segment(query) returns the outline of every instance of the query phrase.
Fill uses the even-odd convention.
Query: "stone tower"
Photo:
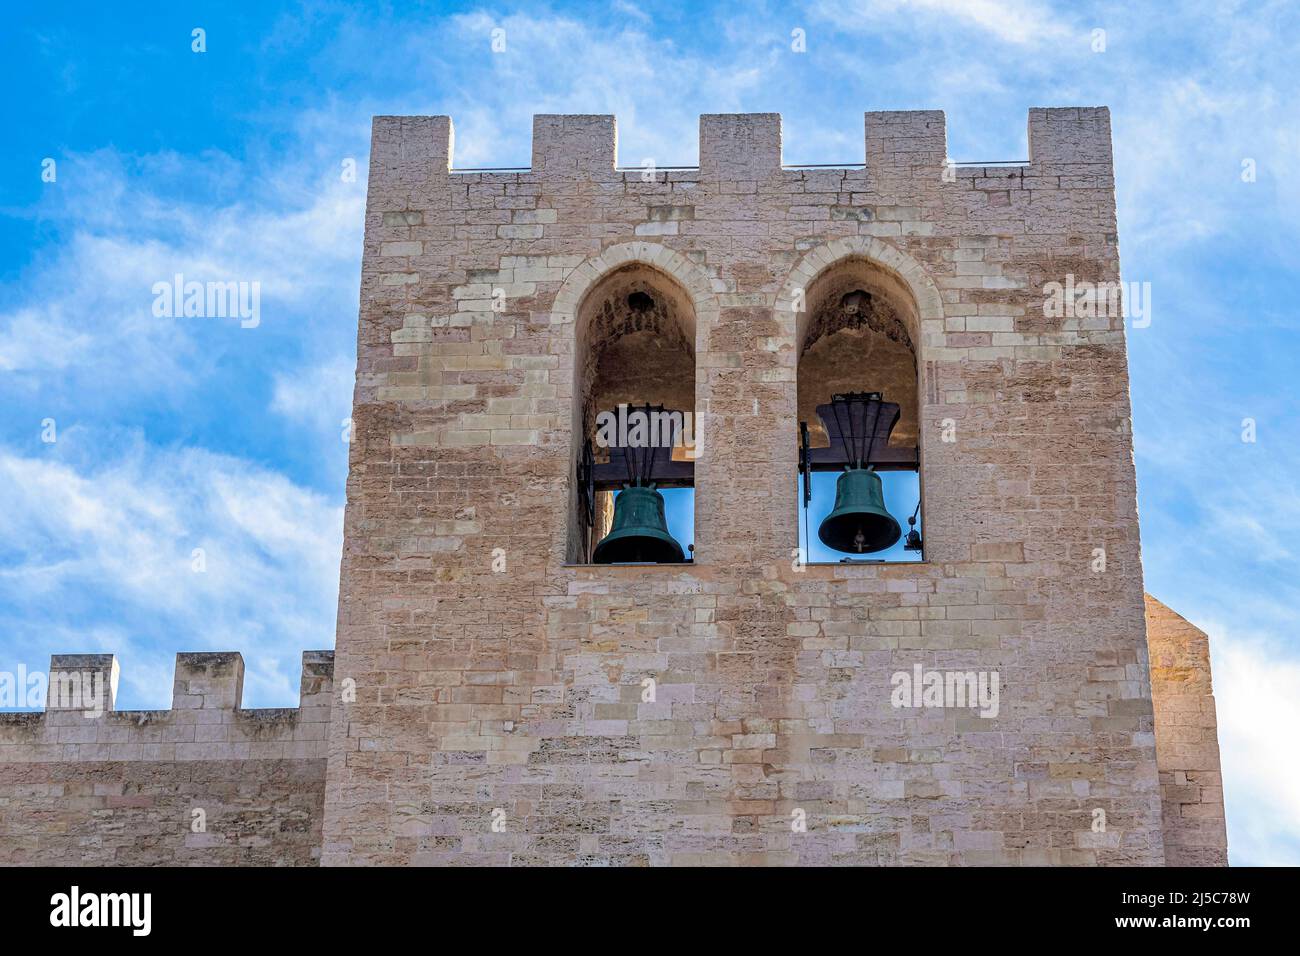
[[[1225,864],[1227,847],[1207,637],[1142,590],[1123,321],[1118,310],[1049,302],[1048,289],[1104,288],[1119,277],[1108,113],[1103,109],[1031,110],[1027,165],[950,166],[942,112],[867,113],[864,163],[831,169],[783,167],[779,115],[702,116],[698,168],[618,170],[612,116],[537,116],[530,170],[454,171],[448,117],[377,117],[374,126],[363,260],[357,378],[336,650],[304,653],[299,708],[243,709],[243,658],[236,652],[179,653],[169,711],[115,711],[118,662],[111,654],[54,656],[45,711],[0,714],[0,864],[619,864]],[[809,563],[800,548],[799,460],[834,442],[819,405],[845,392],[880,393],[898,420],[872,461],[920,485],[921,561]],[[617,450],[589,451],[598,414],[642,402],[693,414],[693,448],[667,465],[669,493],[693,495],[692,561],[654,564],[590,564],[611,515],[611,488],[594,480]],[[997,695],[951,697],[970,685]],[[0,699],[13,676],[0,662]]]
[[[335,677],[355,681],[356,702],[334,709],[326,784],[322,859],[327,863],[902,864],[1162,864],[1166,859],[1146,644],[1123,317],[1046,309],[1049,283],[1115,283],[1120,279],[1108,110],[1031,109],[1027,165],[952,167],[941,111],[866,113],[864,166],[785,168],[779,114],[702,115],[698,169],[618,169],[613,116],[536,116],[530,170],[453,172],[449,117],[379,117],[374,122],[363,263],[358,365]],[[880,318],[859,335],[906,344],[913,386],[885,385],[919,454],[926,551],[922,563],[808,564],[798,561],[796,474],[807,362],[845,307],[844,290],[862,290]],[[694,463],[694,561],[683,565],[590,566],[575,474],[595,395],[637,401],[619,382],[638,368],[696,413],[703,446]],[[998,675],[1001,707],[994,718],[960,706],[899,708],[891,698],[893,675],[917,670]],[[865,362],[863,388],[881,388]]]

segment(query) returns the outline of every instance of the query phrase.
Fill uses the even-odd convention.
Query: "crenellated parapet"
[[[0,713],[0,865],[315,865],[320,853],[327,741],[333,688],[333,651],[307,651],[303,655],[298,708],[243,709],[244,660],[235,652],[181,653],[176,659],[170,710],[117,711],[116,690],[120,672],[114,655],[56,655],[51,658],[45,712]]]
[[[454,162],[454,125],[451,116],[375,116],[370,172],[372,186],[411,186],[473,181],[466,177],[484,176],[493,181],[513,178],[615,182],[641,177],[643,165],[619,165],[617,121],[613,115],[542,114],[534,117],[530,169],[488,169],[456,170]],[[739,113],[735,114],[702,114],[699,118],[699,148],[696,166],[676,169],[667,179],[754,181],[779,176],[795,179],[816,174],[814,168],[785,166],[781,113]],[[948,161],[945,113],[939,110],[869,111],[864,114],[864,155],[825,158],[845,161],[844,169],[860,169],[879,181],[910,177],[939,180]],[[1039,171],[1104,166],[1108,170],[1112,162],[1109,111],[1104,107],[1030,108],[1028,115],[1029,158],[1020,165]],[[981,167],[967,163],[967,171],[956,176],[971,179]]]
[[[325,757],[333,687],[333,651],[306,651],[302,657],[299,708],[242,708],[244,661],[238,652],[179,653],[176,658],[171,709],[165,710],[116,711],[115,707],[119,670],[115,655],[53,655],[50,662],[45,712],[0,713],[0,762],[192,761],[318,759]]]

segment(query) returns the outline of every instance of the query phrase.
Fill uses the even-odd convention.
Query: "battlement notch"
[[[454,157],[454,131],[451,117],[444,115],[430,116],[375,116],[372,121],[372,135],[369,174],[371,187],[378,185],[402,185],[413,186],[446,180]]]
[[[1113,163],[1110,115],[1107,107],[1065,107],[1061,108],[1030,108],[1028,119],[1029,160],[1031,166],[1070,166],[1103,164],[1109,169]]]
[[[612,178],[616,160],[617,144],[616,118],[611,115],[566,114],[537,114],[533,118],[532,171],[551,177],[606,180]]]
[[[699,122],[699,164],[701,179],[756,180],[764,179],[779,172],[782,164],[782,118],[780,113],[747,113],[743,114],[701,114]]]

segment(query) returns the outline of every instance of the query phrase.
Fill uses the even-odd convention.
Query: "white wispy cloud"
[[[747,98],[762,91],[765,77],[754,58],[767,56],[761,44],[750,41],[728,47],[722,56],[710,57],[684,52],[677,43],[655,32],[657,20],[623,19],[593,23],[565,15],[513,13],[503,16],[482,10],[451,16],[445,25],[409,37],[406,52],[413,71],[427,75],[451,73],[478,80],[447,85],[435,103],[412,96],[404,98],[416,112],[450,113],[456,125],[456,166],[529,165],[532,116],[538,113],[612,113],[619,123],[620,162],[631,166],[651,157],[660,165],[695,163],[699,112],[742,111]],[[504,30],[505,51],[491,52],[492,30]]]
[[[308,172],[285,167],[267,177],[272,186],[261,195],[219,203],[168,197],[142,186],[138,171],[114,153],[102,152],[65,160],[45,214],[66,233],[56,253],[39,257],[24,280],[14,306],[0,314],[0,370],[12,372],[8,386],[40,387],[48,400],[58,394],[116,400],[144,392],[173,391],[193,385],[220,354],[251,348],[250,336],[265,335],[274,327],[297,335],[306,330],[292,325],[315,317],[309,310],[323,303],[353,313],[365,184],[345,183],[334,169]],[[154,283],[171,281],[178,272],[190,280],[259,282],[263,327],[242,330],[237,320],[160,318],[153,314]],[[207,182],[229,178],[228,157],[183,158],[166,153],[141,162],[168,183],[189,179]]]
[[[63,462],[52,445],[49,458],[36,458],[0,448],[0,581],[10,596],[4,619],[6,666],[18,654],[27,667],[43,667],[52,653],[111,651],[122,656],[124,695],[152,706],[166,707],[170,680],[157,682],[179,650],[239,650],[246,656],[246,696],[251,703],[289,705],[295,700],[300,650],[332,646],[342,528],[342,507],[319,494],[299,487],[281,475],[234,458],[193,449],[161,450],[138,442],[120,449],[121,455],[84,467]]]
[[[313,430],[323,437],[340,435],[350,414],[352,393],[355,376],[355,363],[348,356],[333,356],[314,366],[298,367],[291,371],[278,373],[275,377],[271,410],[288,418],[296,423]]]
[[[978,30],[983,35],[1015,46],[1027,46],[1046,43],[1069,33],[1071,29],[1064,9],[1034,0],[863,0],[847,3],[837,0],[826,0],[811,7],[821,19],[832,22],[844,29],[892,30],[901,28],[915,30]]]
[[[1300,701],[1295,688],[1300,685],[1300,656],[1271,636],[1242,630],[1239,622],[1209,622],[1204,625],[1210,639],[1231,861],[1260,865],[1297,865],[1300,861],[1300,837],[1295,828],[1296,807],[1300,805],[1300,746],[1295,737],[1300,725]]]
[[[289,705],[296,701],[300,651],[333,646],[345,459],[337,422],[350,411],[350,347],[354,342],[365,180],[365,116],[348,124],[304,131],[305,148],[261,165],[216,153],[124,156],[111,149],[65,155],[41,205],[27,213],[46,222],[59,240],[38,250],[20,281],[6,290],[0,326],[0,397],[8,405],[0,468],[0,661],[42,668],[52,653],[111,650],[122,658],[124,706],[168,706],[174,653],[187,650],[238,650],[246,659],[248,705]],[[180,273],[193,279],[260,282],[263,324],[248,330],[231,320],[158,318],[152,314],[153,285]],[[202,448],[205,444],[238,449],[255,430],[274,436],[276,416],[300,430],[298,457],[320,459],[338,475],[327,494],[309,489],[288,478],[289,462],[259,463]],[[267,395],[266,411],[233,427],[218,409],[238,394],[244,412],[259,391]],[[58,443],[45,447],[38,438],[45,416],[57,419]],[[344,158],[356,158],[360,176],[351,182],[340,174]],[[150,443],[156,432],[181,436],[187,447]],[[197,550],[205,569],[194,571]]]

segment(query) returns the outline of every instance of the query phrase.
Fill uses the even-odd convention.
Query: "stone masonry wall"
[[[357,702],[335,708],[326,785],[324,863],[679,864],[1163,864],[1165,858],[1147,653],[1122,318],[1047,317],[1042,304],[1045,282],[1119,280],[1108,112],[1076,108],[1030,111],[1028,165],[947,169],[942,112],[867,113],[864,168],[783,169],[779,115],[703,115],[697,170],[618,171],[612,116],[537,116],[530,171],[454,173],[448,117],[377,117],[374,125],[362,280],[358,367],[337,646],[338,675],[356,679]],[[905,286],[915,301],[926,557],[924,564],[798,566],[795,487],[798,292],[842,259],[864,259]],[[572,507],[574,369],[584,294],[612,270],[638,261],[690,296],[696,320],[696,399],[706,450],[696,465],[696,563],[687,566],[585,567],[564,565]],[[914,667],[999,672],[1002,708],[994,720],[963,710],[891,708],[890,675]],[[1106,832],[1092,832],[1093,809],[1106,810]]]
[[[237,711],[238,655],[181,655],[173,711],[113,712],[95,721],[78,712],[0,715],[0,865],[314,865],[320,858],[325,766],[323,754],[325,708],[331,704],[332,654],[312,651],[304,656],[301,710]],[[1226,865],[1226,844],[1215,725],[1205,635],[1148,595],[1146,599],[1167,862],[1173,865]],[[112,687],[115,664],[110,656],[55,656],[51,671],[89,668],[106,674]],[[206,811],[205,833],[192,831],[195,807]]]
[[[320,850],[327,732],[333,684],[331,652],[306,652],[303,659],[300,709],[240,710],[244,663],[239,654],[178,654],[171,711],[116,711],[112,709],[118,665],[110,654],[52,657],[50,672],[99,673],[111,691],[101,716],[48,706],[45,713],[0,713],[0,865],[316,865]],[[195,832],[195,810],[202,810],[202,831]]]
[[[377,118],[366,229],[358,376],[338,633],[339,694],[331,652],[304,653],[300,709],[241,710],[243,663],[238,654],[178,654],[171,711],[115,712],[116,662],[110,655],[55,656],[50,670],[96,674],[108,692],[99,717],[52,698],[44,714],[0,714],[0,864],[166,865],[363,863],[472,864],[1224,864],[1227,852],[1206,636],[1141,590],[1121,320],[1045,318],[1040,291],[1047,280],[1118,278],[1106,111],[1032,110],[1028,166],[945,170],[942,113],[867,114],[867,169],[782,169],[779,116],[703,116],[701,168],[657,175],[615,171],[612,117],[537,117],[532,171],[450,174],[450,121],[443,117]],[[794,485],[798,295],[844,258],[869,263],[909,289],[915,309],[927,561],[909,565],[797,565]],[[566,566],[571,505],[573,393],[584,291],[632,261],[647,265],[691,301],[703,456],[697,464],[696,563],[654,567]],[[999,672],[1000,713],[890,707],[891,674],[923,667]],[[507,310],[492,311],[493,290],[505,290]]]
[[[1227,841],[1215,704],[1212,688],[1208,637],[1158,600],[1146,595],[1148,638],[1156,727],[1157,758],[1163,806],[1163,823],[1167,864],[1183,866],[1227,866]]]

